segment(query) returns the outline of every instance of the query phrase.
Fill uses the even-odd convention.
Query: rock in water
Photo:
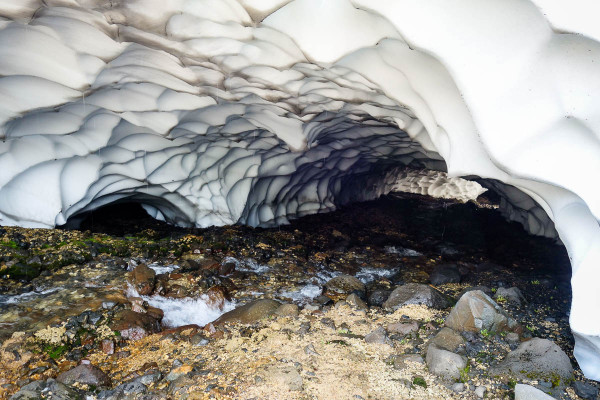
[[[250,324],[272,315],[282,304],[278,302],[270,299],[260,299],[241,306],[224,314],[213,323],[214,327],[220,325],[227,323],[237,323]]]
[[[561,348],[550,340],[538,338],[534,338],[521,344],[517,349],[509,353],[496,367],[492,368],[492,374],[523,378],[542,380],[556,384],[563,384],[567,383],[573,379],[573,370],[569,358]]]
[[[138,313],[131,310],[122,310],[116,314],[111,324],[111,330],[120,332],[122,338],[133,340],[139,340],[151,334],[160,332],[160,325],[158,320],[146,313]]]
[[[439,309],[447,308],[450,304],[446,296],[437,290],[425,284],[409,283],[395,288],[388,298],[383,304],[384,309],[395,310],[404,306],[414,304],[423,305],[434,308]]]
[[[104,372],[94,365],[83,363],[72,369],[58,375],[57,381],[66,385],[72,385],[76,383],[80,384],[84,384],[97,387],[110,385],[110,379]]]
[[[464,294],[453,308],[446,320],[445,325],[457,331],[464,331],[479,332],[484,329],[492,332],[519,331],[521,328],[515,320],[510,317],[488,296],[480,290],[474,290]]]
[[[151,294],[154,289],[156,277],[156,274],[154,270],[150,268],[145,264],[139,264],[131,271],[130,276],[130,280],[132,284],[137,291],[141,295],[147,295]]]

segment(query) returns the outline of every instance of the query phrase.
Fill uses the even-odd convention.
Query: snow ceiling
[[[595,0],[189,0],[0,0],[0,224],[50,228],[64,223],[71,217],[116,201],[139,201],[151,215],[179,225],[209,226],[235,223],[270,225],[288,222],[289,218],[330,210],[349,201],[372,199],[391,189],[402,166],[447,170],[450,176],[480,176],[502,195],[505,216],[521,221],[532,233],[559,237],[568,249],[573,265],[571,326],[576,337],[576,356],[587,377],[600,380],[600,290],[600,188],[600,31]]]

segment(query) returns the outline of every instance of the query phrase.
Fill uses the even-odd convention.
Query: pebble
[[[463,383],[456,383],[452,385],[451,390],[456,393],[460,393],[464,391],[465,391],[465,384]]]
[[[487,388],[483,386],[477,386],[474,391],[475,395],[479,398],[483,398],[485,395]]]

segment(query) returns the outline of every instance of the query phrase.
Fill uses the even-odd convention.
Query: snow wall
[[[139,201],[152,216],[177,224],[202,226],[241,223],[266,226],[288,222],[289,218],[331,210],[347,202],[374,198],[392,189],[398,169],[404,166],[445,170],[452,176],[477,176],[497,181],[507,217],[521,221],[533,234],[560,237],[571,257],[573,298],[570,320],[576,339],[575,355],[587,377],[600,381],[600,290],[600,190],[597,185],[600,169],[600,31],[595,0],[221,0],[0,0],[0,224],[48,228],[65,223],[69,218],[116,201]]]

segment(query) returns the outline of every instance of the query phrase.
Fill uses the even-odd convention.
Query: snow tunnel
[[[600,166],[600,78],[600,29],[593,19],[594,1],[561,2],[550,0],[473,0],[413,2],[406,0],[181,0],[163,1],[30,0],[0,3],[0,224],[52,228],[91,210],[120,201],[140,202],[152,216],[182,226],[204,226],[241,223],[256,226],[276,225],[304,215],[329,211],[349,202],[372,199],[392,189],[403,167],[446,170],[450,177],[477,176],[487,180],[504,200],[506,217],[522,222],[531,233],[560,238],[569,252],[573,270],[571,326],[576,339],[575,355],[587,377],[600,380],[600,321],[590,315],[600,307],[600,293],[596,290],[600,257],[600,191],[595,183]]]

